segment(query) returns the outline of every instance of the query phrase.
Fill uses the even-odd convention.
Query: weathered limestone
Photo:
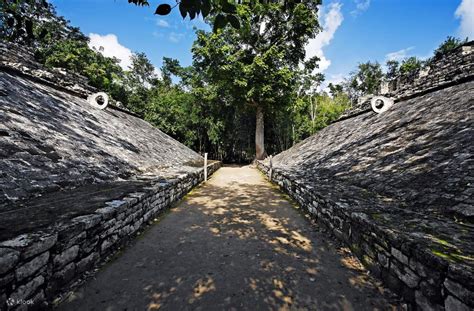
[[[343,119],[272,158],[272,169],[268,160],[258,162],[258,168],[267,175],[271,169],[271,180],[292,197],[305,211],[347,245],[370,271],[384,281],[387,286],[400,295],[416,310],[474,310],[474,236],[472,210],[474,203],[474,168],[472,164],[474,128],[474,50],[471,42],[449,54],[446,59],[435,60],[436,64],[414,81],[398,85],[393,96],[400,100],[382,114],[364,113],[366,107],[358,112],[352,111]]]
[[[101,184],[127,180],[141,180],[154,177],[171,178],[203,167],[204,159],[197,153],[180,143],[143,120],[124,110],[110,109],[101,110],[93,107],[86,100],[87,95],[98,91],[85,88],[81,94],[71,93],[70,87],[74,80],[81,84],[86,83],[74,75],[51,72],[51,79],[47,81],[38,78],[39,73],[48,71],[39,65],[28,51],[15,45],[10,46],[0,42],[0,90],[7,90],[6,95],[0,97],[0,211],[15,208],[24,208],[29,200],[60,191],[92,184]]]
[[[94,213],[73,218],[65,223],[52,226],[39,233],[24,234],[6,241],[0,242],[0,310],[8,310],[7,301],[13,301],[15,305],[10,308],[20,307],[25,309],[46,307],[48,302],[52,301],[58,293],[67,289],[69,285],[89,271],[112,254],[121,246],[125,244],[143,227],[152,222],[156,216],[179,200],[195,186],[203,181],[204,173],[202,169],[194,173],[181,175],[179,178],[150,184],[146,191],[138,193],[132,192],[123,197],[112,199],[104,203],[104,207],[97,208]],[[208,165],[208,174],[214,173],[220,166],[221,162],[214,162]]]
[[[109,105],[103,110],[91,106],[85,98],[99,91],[87,85],[87,79],[61,70],[48,70],[36,62],[32,52],[18,45],[0,42],[0,310],[34,310],[46,308],[56,296],[85,275],[132,239],[145,226],[152,223],[156,216],[176,202],[203,180],[203,157],[126,110]],[[209,175],[221,166],[220,161],[208,165]]]
[[[313,192],[308,191],[309,188],[292,179],[281,170],[273,168],[273,181],[298,202],[307,212],[332,231],[336,237],[347,243],[355,254],[361,259],[362,263],[385,282],[387,286],[415,305],[421,310],[471,310],[474,306],[473,276],[472,269],[466,267],[463,271],[457,264],[432,255],[428,250],[415,249],[420,245],[412,244],[404,244],[407,237],[402,234],[393,232],[386,228],[386,224],[382,227],[371,219],[364,213],[351,213],[347,206],[335,204],[329,200],[319,197]],[[268,173],[269,167],[263,162],[259,162],[257,167],[265,173]],[[458,273],[452,279],[448,278],[448,268]]]
[[[474,41],[470,41],[464,45],[450,52],[442,58],[434,59],[431,65],[422,69],[410,76],[399,76],[393,80],[382,84],[382,89],[380,94],[386,97],[393,98],[396,102],[408,99],[438,89],[468,80],[474,71]],[[342,114],[339,120],[345,119],[362,113],[369,112],[373,113],[372,110],[370,97],[361,97],[359,101],[353,105],[353,107]]]

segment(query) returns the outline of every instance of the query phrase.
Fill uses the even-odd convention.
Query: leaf
[[[128,0],[128,3],[132,3],[138,6],[149,6],[149,4],[147,0]]]
[[[210,0],[202,0],[201,11],[202,15],[204,18],[208,16],[210,12],[211,8],[211,5]]]
[[[168,4],[160,4],[157,8],[155,12],[155,14],[160,15],[168,15],[171,11],[171,6]]]
[[[232,27],[236,29],[240,29],[240,22],[238,18],[234,15],[228,15],[227,18],[229,22],[232,26]]]
[[[223,0],[222,2],[221,0],[222,7],[222,11],[225,13],[232,14],[236,13],[236,7],[235,5],[228,2],[228,0]]]
[[[226,17],[227,16],[221,15],[223,14],[218,14],[215,19],[213,27],[213,31],[215,32],[219,29],[224,28],[228,21]]]
[[[187,9],[183,3],[181,2],[179,5],[179,10],[181,15],[183,19],[186,17],[187,13]]]

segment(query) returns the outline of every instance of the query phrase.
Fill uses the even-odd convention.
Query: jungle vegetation
[[[198,30],[192,49],[193,65],[183,68],[176,59],[164,58],[160,77],[156,73],[154,67],[144,53],[134,53],[131,67],[124,70],[119,66],[119,60],[103,56],[99,51],[90,47],[88,37],[55,12],[54,7],[45,0],[4,0],[0,9],[0,39],[28,46],[34,49],[38,61],[48,67],[62,68],[86,76],[90,85],[108,93],[128,109],[174,138],[201,153],[208,152],[210,157],[228,162],[247,162],[283,151],[333,122],[361,95],[377,92],[383,79],[393,79],[399,75],[410,75],[432,60],[420,60],[413,56],[400,62],[388,61],[384,67],[378,62],[361,63],[341,84],[330,84],[323,88],[324,76],[317,72],[319,58],[306,59],[305,46],[308,40],[317,36],[320,29],[317,16],[320,0],[254,1],[198,1],[199,7],[179,5],[183,17],[193,18],[200,13],[213,28],[210,32]],[[466,42],[449,36],[434,53],[434,59]],[[132,4],[143,5],[145,1],[128,1]],[[157,14],[166,13],[157,9]]]

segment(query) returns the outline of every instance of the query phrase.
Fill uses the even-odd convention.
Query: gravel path
[[[70,296],[68,300],[59,306],[60,310],[305,310],[398,310],[397,300],[373,280],[345,248],[339,246],[316,225],[312,224],[277,190],[263,178],[257,170],[250,167],[223,167],[205,184],[199,187],[186,197],[181,203],[147,231],[114,260],[99,271],[96,276]]]

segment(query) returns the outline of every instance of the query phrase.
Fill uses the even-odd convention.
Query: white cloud
[[[455,12],[456,17],[461,19],[461,22],[459,30],[459,34],[463,37],[468,37],[473,40],[474,36],[474,0],[463,0]]]
[[[156,24],[157,26],[166,28],[170,27],[170,25],[167,21],[162,19],[158,19],[156,22]]]
[[[365,11],[369,8],[371,0],[354,0],[354,2],[356,6],[355,10],[351,11],[351,15],[355,17],[356,16]]]
[[[101,35],[93,33],[90,33],[89,36],[90,39],[89,46],[96,49],[101,52],[104,56],[109,57],[117,57],[120,61],[119,65],[126,71],[131,64],[132,51],[118,42],[117,36],[113,34]]]
[[[400,61],[404,59],[408,56],[409,56],[408,52],[414,49],[414,47],[409,47],[407,48],[386,54],[386,60],[391,60]]]
[[[184,36],[185,35],[181,33],[171,32],[169,35],[169,40],[175,43],[179,42]]]
[[[319,20],[322,21],[322,26],[323,30],[318,34],[317,33],[316,38],[309,40],[309,41],[306,47],[306,57],[310,58],[314,56],[318,56],[320,58],[319,67],[317,70],[319,72],[323,72],[331,65],[331,61],[325,57],[323,50],[324,47],[330,44],[330,43],[333,38],[336,31],[342,23],[343,19],[343,16],[341,12],[341,3],[331,3],[326,10],[323,6],[319,13]]]

